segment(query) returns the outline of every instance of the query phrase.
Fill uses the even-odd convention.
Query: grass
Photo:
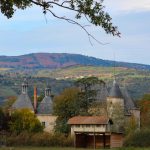
[[[58,147],[1,147],[0,150],[93,150],[91,149],[87,149],[73,148],[67,148],[69,147],[65,148],[67,147],[62,148]],[[128,148],[122,148],[110,149],[113,150],[150,150],[150,148],[136,148],[130,147]],[[107,150],[105,149],[99,149],[102,150]]]

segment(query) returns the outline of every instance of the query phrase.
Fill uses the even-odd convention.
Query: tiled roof
[[[27,108],[33,110],[33,107],[30,99],[28,95],[29,94],[24,93],[26,94],[22,93],[14,103],[12,106],[12,109],[18,109]]]
[[[107,117],[103,116],[76,116],[74,117],[73,117],[68,120],[68,124],[82,124],[80,125],[84,124],[88,124],[86,125],[91,124],[96,124],[94,125],[103,124],[108,124],[109,120]]]

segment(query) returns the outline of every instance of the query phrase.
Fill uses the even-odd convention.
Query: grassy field
[[[50,147],[1,147],[0,150],[93,150],[91,149],[86,149],[72,148],[67,148],[69,147],[65,148],[66,147],[62,148]],[[150,150],[150,148],[135,148],[131,147],[129,148],[123,148],[111,149],[114,150]],[[107,150],[105,149],[99,149],[102,150]]]

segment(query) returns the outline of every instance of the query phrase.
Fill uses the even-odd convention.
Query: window
[[[46,123],[44,121],[43,123],[42,121],[42,125],[44,128]]]

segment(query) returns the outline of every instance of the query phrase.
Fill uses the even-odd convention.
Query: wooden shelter
[[[123,141],[123,134],[121,133],[112,133],[111,130],[111,124],[113,124],[113,122],[108,118],[104,116],[75,116],[77,117],[70,118],[68,122],[71,126],[71,134],[74,138],[74,146],[77,148],[81,147],[84,148],[95,148],[93,149],[100,148],[109,148],[118,147],[122,147]]]

